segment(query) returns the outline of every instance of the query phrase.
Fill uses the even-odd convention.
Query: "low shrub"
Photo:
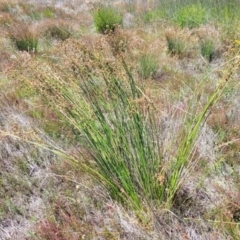
[[[114,9],[110,7],[102,7],[95,11],[93,15],[94,20],[94,24],[96,28],[97,31],[101,33],[107,33],[115,30],[116,26],[122,24],[122,16],[119,12]]]

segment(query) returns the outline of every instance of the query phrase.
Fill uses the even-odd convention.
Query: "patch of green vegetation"
[[[43,115],[42,111],[36,108],[34,108],[29,111],[29,116],[34,118],[35,119],[43,119]]]
[[[239,222],[237,223],[232,223],[232,224],[230,223],[226,224],[225,227],[228,232],[232,238],[234,240],[238,240],[240,235],[240,226]]]
[[[146,23],[150,23],[154,21],[167,18],[167,15],[164,9],[162,8],[158,8],[156,9],[152,9],[148,10],[141,15],[141,19]]]
[[[16,207],[12,201],[12,200],[7,196],[3,198],[1,198],[0,203],[0,220],[2,220],[8,216],[11,216],[17,213],[18,212]]]
[[[184,135],[176,136],[178,145],[174,154],[167,163],[163,162],[161,144],[159,140],[160,132],[156,119],[154,107],[144,93],[145,89],[138,86],[124,59],[121,61],[125,78],[120,80],[112,65],[103,58],[95,54],[93,50],[78,42],[78,55],[82,50],[85,56],[84,63],[91,62],[95,66],[94,71],[78,61],[76,66],[81,76],[85,76],[87,80],[80,83],[67,71],[66,82],[56,75],[51,74],[50,64],[46,73],[46,67],[41,68],[41,78],[38,77],[40,89],[51,89],[51,96],[47,91],[44,95],[44,99],[58,114],[64,124],[74,130],[73,134],[77,135],[80,143],[88,152],[98,168],[79,164],[82,168],[99,180],[109,191],[112,197],[135,210],[142,210],[148,202],[158,205],[164,204],[169,208],[177,191],[181,187],[183,169],[192,169],[191,154],[207,113],[215,104],[223,93],[228,81],[210,94],[198,113],[198,106],[190,103],[184,119],[183,129]],[[149,71],[149,58],[145,57],[143,61],[145,77],[151,75],[152,71],[156,69],[156,60]],[[100,79],[98,71],[102,73],[103,68],[104,73]],[[55,96],[58,96],[58,102],[55,101]],[[193,102],[196,95],[193,94]],[[57,106],[60,100],[61,105]],[[39,70],[35,70],[37,75]]]
[[[0,210],[0,220],[1,222],[4,218],[5,217],[6,217],[8,211],[7,207],[4,203],[3,204],[1,200],[0,202],[0,207],[1,205]]]
[[[166,34],[166,39],[167,43],[168,51],[171,55],[177,55],[181,56],[184,52],[186,47],[185,44],[182,39],[181,39],[177,36],[169,34]]]
[[[55,12],[53,8],[47,7],[49,8],[45,8],[42,12],[43,17],[46,18],[54,18],[55,17],[55,13],[53,12]]]
[[[175,19],[178,25],[182,28],[186,27],[191,28],[196,28],[200,26],[202,24],[206,23],[207,17],[207,12],[205,8],[200,4],[192,4],[188,5],[183,7],[184,8],[179,9],[177,13],[176,14],[176,19]]]
[[[122,23],[122,16],[116,9],[109,7],[101,7],[95,11],[93,15],[94,20],[94,24],[97,31],[101,33],[107,33],[115,30],[116,26],[121,25]]]
[[[145,79],[146,79],[154,75],[156,72],[158,68],[158,65],[156,57],[152,55],[148,54],[141,56],[140,61],[140,67],[139,71],[142,78]]]
[[[205,39],[201,41],[200,42],[200,48],[201,54],[205,59],[206,57],[207,61],[211,62],[213,59],[213,57],[215,49],[214,41],[211,39]]]
[[[38,48],[38,38],[37,34],[34,33],[27,24],[21,23],[17,23],[10,31],[10,37],[15,44],[18,50],[23,51],[33,52],[37,52]]]
[[[48,190],[39,194],[49,201],[49,220],[39,222],[40,238],[53,239],[57,235],[64,239],[83,238],[105,237],[110,239],[121,236],[117,228],[119,224],[113,223],[114,235],[108,226],[104,226],[96,233],[92,233],[95,224],[104,225],[88,220],[87,212],[100,212],[110,208],[111,214],[115,212],[114,206],[106,206],[96,198],[94,207],[90,204],[92,196],[86,194],[86,199],[79,197],[85,191],[78,185],[78,177],[82,178],[83,174],[89,176],[83,184],[86,192],[91,191],[86,185],[91,176],[106,188],[114,200],[118,200],[130,212],[128,207],[134,209],[140,218],[139,225],[145,232],[151,223],[144,225],[152,215],[152,209],[165,209],[170,208],[180,214],[187,209],[190,216],[196,216],[195,208],[199,205],[203,212],[205,201],[191,198],[191,192],[181,195],[182,182],[188,181],[188,176],[202,181],[197,190],[209,190],[209,186],[205,184],[206,176],[213,176],[220,179],[227,178],[226,184],[239,185],[239,144],[234,141],[239,138],[239,124],[235,122],[236,132],[219,119],[220,114],[215,114],[215,119],[206,123],[215,133],[213,151],[220,155],[219,160],[201,156],[198,144],[208,144],[196,142],[207,117],[211,115],[217,100],[229,109],[238,84],[234,82],[234,88],[228,86],[232,73],[238,80],[239,59],[231,55],[232,47],[231,42],[235,40],[237,25],[236,7],[226,6],[223,0],[214,1],[200,0],[196,2],[188,0],[170,1],[164,0],[151,10],[135,9],[134,14],[140,14],[147,26],[138,26],[131,29],[115,29],[121,22],[121,15],[115,9],[102,7],[94,15],[94,23],[98,32],[103,33],[115,32],[106,36],[95,34],[89,34],[88,24],[82,26],[83,40],[69,38],[72,34],[70,29],[60,24],[47,32],[45,37],[49,42],[49,48],[42,49],[42,54],[32,55],[25,61],[23,53],[11,54],[15,65],[8,64],[4,71],[0,85],[2,89],[9,80],[7,75],[14,67],[14,78],[25,78],[22,82],[29,81],[28,87],[22,86],[14,92],[25,105],[20,100],[14,107],[20,106],[25,115],[39,122],[51,145],[45,147],[60,155],[71,163],[71,168],[55,163],[60,168],[46,184]],[[14,174],[7,172],[2,174],[0,180],[0,220],[7,216],[10,212],[25,216],[24,210],[13,202],[16,193],[25,197],[34,196],[39,185],[31,179],[30,167],[24,157],[14,161]],[[210,73],[206,76],[217,64],[204,64],[199,53],[210,63],[219,42],[215,43],[214,32],[205,35],[208,39],[198,41],[195,33],[201,30],[212,31],[210,27],[190,30],[208,22],[208,16],[216,24],[226,37],[226,43],[221,50],[227,50],[219,61],[224,68]],[[223,229],[230,234],[226,237],[239,238],[239,203],[235,203],[234,210],[224,212],[225,200],[233,201],[232,194],[226,193],[230,195],[219,201],[222,209],[205,217],[216,220],[212,231],[217,224],[217,217],[222,214],[219,221]],[[44,18],[56,18],[56,24],[60,15],[51,8],[37,10],[32,7],[30,12],[27,5],[24,9],[24,17],[29,21]],[[29,44],[28,37],[20,35],[34,36],[19,25],[19,31],[11,37],[19,50],[32,51],[40,47]],[[28,152],[26,157],[38,168],[46,169],[46,161],[52,161],[41,149]],[[174,57],[168,55],[186,56],[187,51],[194,45],[196,53],[191,59]],[[152,79],[158,68],[158,62],[165,64],[166,70],[157,75]],[[227,72],[223,83],[214,78],[219,74],[222,79],[222,70]],[[201,211],[196,222],[202,221],[208,225],[204,215]],[[70,20],[86,22],[85,15]],[[169,140],[163,133],[172,127]],[[149,215],[145,220],[140,216],[141,211]],[[235,35],[225,33],[226,25]],[[211,89],[203,94],[199,93],[205,89],[204,84]],[[183,38],[184,33],[189,33],[190,38]],[[166,29],[174,30],[164,36]],[[203,84],[195,85],[204,77]],[[35,99],[40,107],[34,108]],[[44,22],[45,26],[50,26],[49,20]],[[164,118],[163,123],[159,124],[159,118]],[[191,191],[197,188],[193,182]],[[209,75],[212,85],[206,80]],[[36,95],[35,86],[41,95]],[[50,48],[53,41],[58,44]],[[57,147],[53,146],[54,142],[60,143]],[[11,28],[11,21],[5,25]],[[161,50],[167,48],[169,54]],[[235,18],[230,15],[235,11]],[[112,9],[105,12],[101,9]],[[150,25],[155,20],[157,24]],[[20,40],[19,47],[16,40]],[[60,42],[54,39],[65,40]],[[221,99],[223,93],[225,98]],[[68,54],[73,51],[73,55]]]
[[[239,1],[235,0],[226,1],[222,0],[221,0],[211,6],[211,13],[213,18],[216,19],[217,22],[223,24],[228,24],[236,22],[234,21],[239,21],[240,18],[239,17],[240,10],[239,6]]]
[[[33,52],[37,51],[38,43],[38,39],[33,36],[26,36],[26,38],[22,39],[15,39],[14,41],[18,50],[23,51],[33,51]]]
[[[44,131],[52,138],[54,139],[58,139],[61,138],[62,134],[64,135],[65,134],[61,132],[63,131],[61,131],[63,126],[62,127],[60,123],[59,125],[59,121],[45,121],[44,125],[43,126]]]

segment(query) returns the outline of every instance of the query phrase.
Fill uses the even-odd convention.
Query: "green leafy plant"
[[[202,24],[206,22],[206,18],[207,14],[206,10],[202,5],[198,4],[192,4],[184,7],[179,10],[178,11],[176,15],[176,21],[178,25],[182,28],[186,27],[193,28],[199,27]]]
[[[97,31],[101,33],[107,33],[111,31],[114,31],[117,25],[121,25],[122,23],[122,16],[119,12],[114,9],[110,7],[102,7],[95,11],[93,15],[94,21],[95,26]]]
[[[152,55],[146,54],[147,55],[143,55],[140,59],[140,74],[143,79],[146,79],[152,76],[156,73],[158,66],[156,57]]]

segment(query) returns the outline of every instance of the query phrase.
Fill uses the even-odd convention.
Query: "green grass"
[[[79,70],[82,77],[80,85],[68,72],[64,77],[53,72],[52,66],[48,62],[48,67],[37,64],[35,76],[39,83],[35,86],[45,101],[58,115],[65,124],[72,129],[79,142],[88,152],[96,167],[84,165],[80,163],[79,167],[83,167],[87,172],[103,184],[108,190],[113,198],[136,210],[141,210],[146,206],[158,206],[162,205],[170,207],[177,191],[187,176],[192,170],[191,155],[196,141],[207,114],[220,98],[232,74],[232,68],[226,72],[226,81],[218,86],[201,107],[200,112],[194,103],[195,99],[194,94],[187,111],[182,130],[183,134],[173,136],[173,141],[179,142],[177,150],[169,161],[164,161],[162,149],[162,144],[159,139],[160,133],[154,106],[151,101],[145,94],[144,88],[140,88],[137,84],[125,61],[122,58],[122,66],[125,70],[125,79],[119,79],[112,68],[90,49],[85,46],[77,50],[81,52],[84,48],[85,56],[89,57],[88,61],[94,61],[99,68],[100,72],[104,69],[102,76],[97,75],[96,68],[92,73],[81,65],[77,65]],[[236,67],[237,62],[232,65]]]
[[[177,23],[180,27],[185,28],[183,27],[195,28],[199,27],[199,26],[208,22],[214,22],[217,24],[228,25],[240,20],[240,4],[238,0],[233,0],[229,1],[225,0],[214,1],[202,0],[195,1],[189,0],[185,0],[171,1],[163,0],[162,2],[154,1],[154,7],[146,11],[141,15],[141,19],[145,22],[152,22],[158,20],[166,20],[173,23]]]
[[[180,27],[182,28],[186,27],[191,28],[196,28],[205,23],[207,19],[207,12],[205,8],[199,4],[190,4],[192,5],[183,6],[185,7],[179,9],[176,14],[176,18],[175,20]]]
[[[200,42],[200,48],[201,54],[205,59],[206,57],[207,61],[211,62],[213,58],[213,56],[215,49],[214,43],[212,39],[205,39]]]
[[[144,79],[146,79],[154,75],[156,72],[158,68],[158,65],[157,60],[155,56],[148,54],[144,54],[140,59],[140,70],[139,68],[140,76]]]
[[[122,17],[120,13],[115,9],[110,7],[101,7],[95,11],[93,15],[94,23],[96,30],[101,33],[107,33],[115,30],[116,26],[122,24]]]
[[[107,188],[113,198],[118,200],[139,211],[147,201],[163,199],[165,194],[162,186],[158,183],[156,174],[159,174],[159,167],[161,164],[161,156],[156,133],[158,132],[155,123],[154,116],[149,114],[149,118],[145,119],[145,114],[143,109],[139,106],[138,101],[144,96],[133,80],[131,75],[126,68],[129,79],[127,85],[123,84],[116,76],[101,79],[96,76],[92,76],[88,79],[84,81],[81,87],[63,85],[58,89],[58,93],[64,101],[74,107],[63,114],[63,121],[71,127],[76,135],[80,136],[79,141],[88,151],[97,166],[97,170],[90,171],[90,173],[98,172],[97,177]],[[52,85],[58,79],[48,79],[48,84]],[[58,105],[53,104],[55,110],[59,111]],[[44,97],[51,97],[46,95]]]
[[[218,224],[221,230],[218,236],[226,236],[239,239],[239,204],[237,192],[239,184],[238,168],[239,138],[238,114],[236,108],[239,97],[238,89],[239,59],[230,56],[238,47],[238,39],[226,34],[225,27],[235,32],[238,20],[237,9],[226,1],[200,1],[181,0],[172,2],[165,0],[151,10],[138,9],[132,14],[141,16],[146,25],[127,29],[114,29],[122,20],[112,21],[117,15],[102,13],[102,7],[94,14],[105,17],[94,20],[99,33],[115,32],[109,35],[93,34],[91,30],[79,39],[67,38],[58,28],[52,30],[52,37],[67,41],[55,41],[53,46],[37,54],[20,53],[13,49],[14,64],[4,69],[2,86],[5,100],[5,87],[8,100],[7,105],[14,105],[14,111],[19,108],[22,116],[27,114],[28,118],[34,120],[31,131],[24,125],[22,130],[14,125],[0,129],[0,138],[11,137],[34,144],[42,149],[46,149],[68,161],[69,168],[59,162],[54,162],[58,169],[48,185],[47,192],[38,193],[41,199],[44,194],[52,194],[48,212],[38,221],[41,229],[40,238],[53,238],[59,233],[68,239],[72,236],[99,237],[110,239],[123,236],[129,229],[123,229],[122,222],[127,214],[134,215],[130,210],[134,210],[138,218],[128,218],[129,227],[133,221],[147,234],[161,232],[159,236],[168,239],[163,230],[165,224],[169,225],[169,230],[176,229],[177,223],[181,233],[188,231],[189,221],[193,222],[192,228],[198,236],[207,228],[212,229],[203,237],[210,238],[217,232]],[[0,210],[0,219],[9,218],[9,211],[26,219],[32,213],[13,200],[16,192],[31,197],[36,195],[35,191],[44,187],[34,174],[38,167],[47,172],[45,162],[50,160],[50,156],[42,157],[40,153],[27,153],[11,161],[14,166],[10,175],[8,168],[4,169],[0,180],[2,200]],[[30,28],[20,28],[10,36],[14,42],[18,39],[25,41],[23,50],[32,51],[36,47],[30,47],[27,36],[33,36]],[[200,54],[210,63],[216,50],[220,48],[223,53],[214,64],[206,64]],[[220,114],[214,112],[214,107],[226,111],[227,123],[220,120]],[[214,152],[210,157],[199,152],[207,146]],[[52,18],[52,12],[57,19],[58,13],[50,9],[44,17],[41,9],[41,17]],[[105,217],[108,213],[111,218],[96,223],[91,221],[98,218],[98,214]],[[100,202],[102,188],[99,184],[105,187],[107,193],[104,197],[105,204]],[[91,22],[87,16],[78,17],[74,23],[81,21]],[[162,221],[163,228],[159,229],[153,221]],[[93,195],[97,195],[93,205],[89,205]],[[9,91],[5,86],[14,78]],[[161,63],[161,73],[154,76],[158,68]],[[168,212],[172,219],[164,217],[163,212]],[[216,196],[221,196],[220,202],[215,205]],[[44,133],[40,132],[35,124],[39,124]],[[196,30],[200,25],[208,23],[205,27]],[[222,189],[231,186],[229,192]],[[45,27],[50,26],[50,22],[45,22]],[[206,134],[205,126],[210,130]],[[159,22],[150,25],[154,20]],[[211,177],[210,183],[205,181]],[[239,56],[239,50],[234,53]],[[58,205],[57,198],[62,203]]]
[[[46,8],[42,10],[42,14],[44,18],[54,18],[55,16],[55,10],[53,8],[47,7],[49,8]]]
[[[10,31],[10,36],[12,40],[15,44],[17,49],[21,51],[36,52],[38,51],[38,46],[39,36],[33,32],[27,24],[23,23],[17,23]]]
[[[38,39],[37,39],[33,37],[29,36],[30,37],[27,37],[23,39],[15,39],[14,41],[18,50],[23,51],[37,51],[38,43]]]
[[[148,10],[146,11],[140,16],[141,18],[144,22],[145,23],[150,23],[154,21],[163,19],[167,18],[167,15],[163,8],[156,8],[158,9]]]
[[[181,37],[171,33],[172,32],[166,33],[166,37],[168,52],[172,55],[176,55],[181,56],[184,52],[186,49],[186,45],[183,39],[181,39]]]

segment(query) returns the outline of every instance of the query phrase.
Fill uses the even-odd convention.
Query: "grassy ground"
[[[0,180],[0,239],[40,239],[44,240],[95,239],[240,239],[240,202],[239,125],[240,113],[239,109],[240,95],[239,83],[240,71],[240,43],[239,28],[240,5],[237,0],[227,1],[194,1],[186,0],[170,1],[109,1],[104,5],[94,1],[73,5],[66,1],[40,4],[36,1],[0,1],[0,4]]]

